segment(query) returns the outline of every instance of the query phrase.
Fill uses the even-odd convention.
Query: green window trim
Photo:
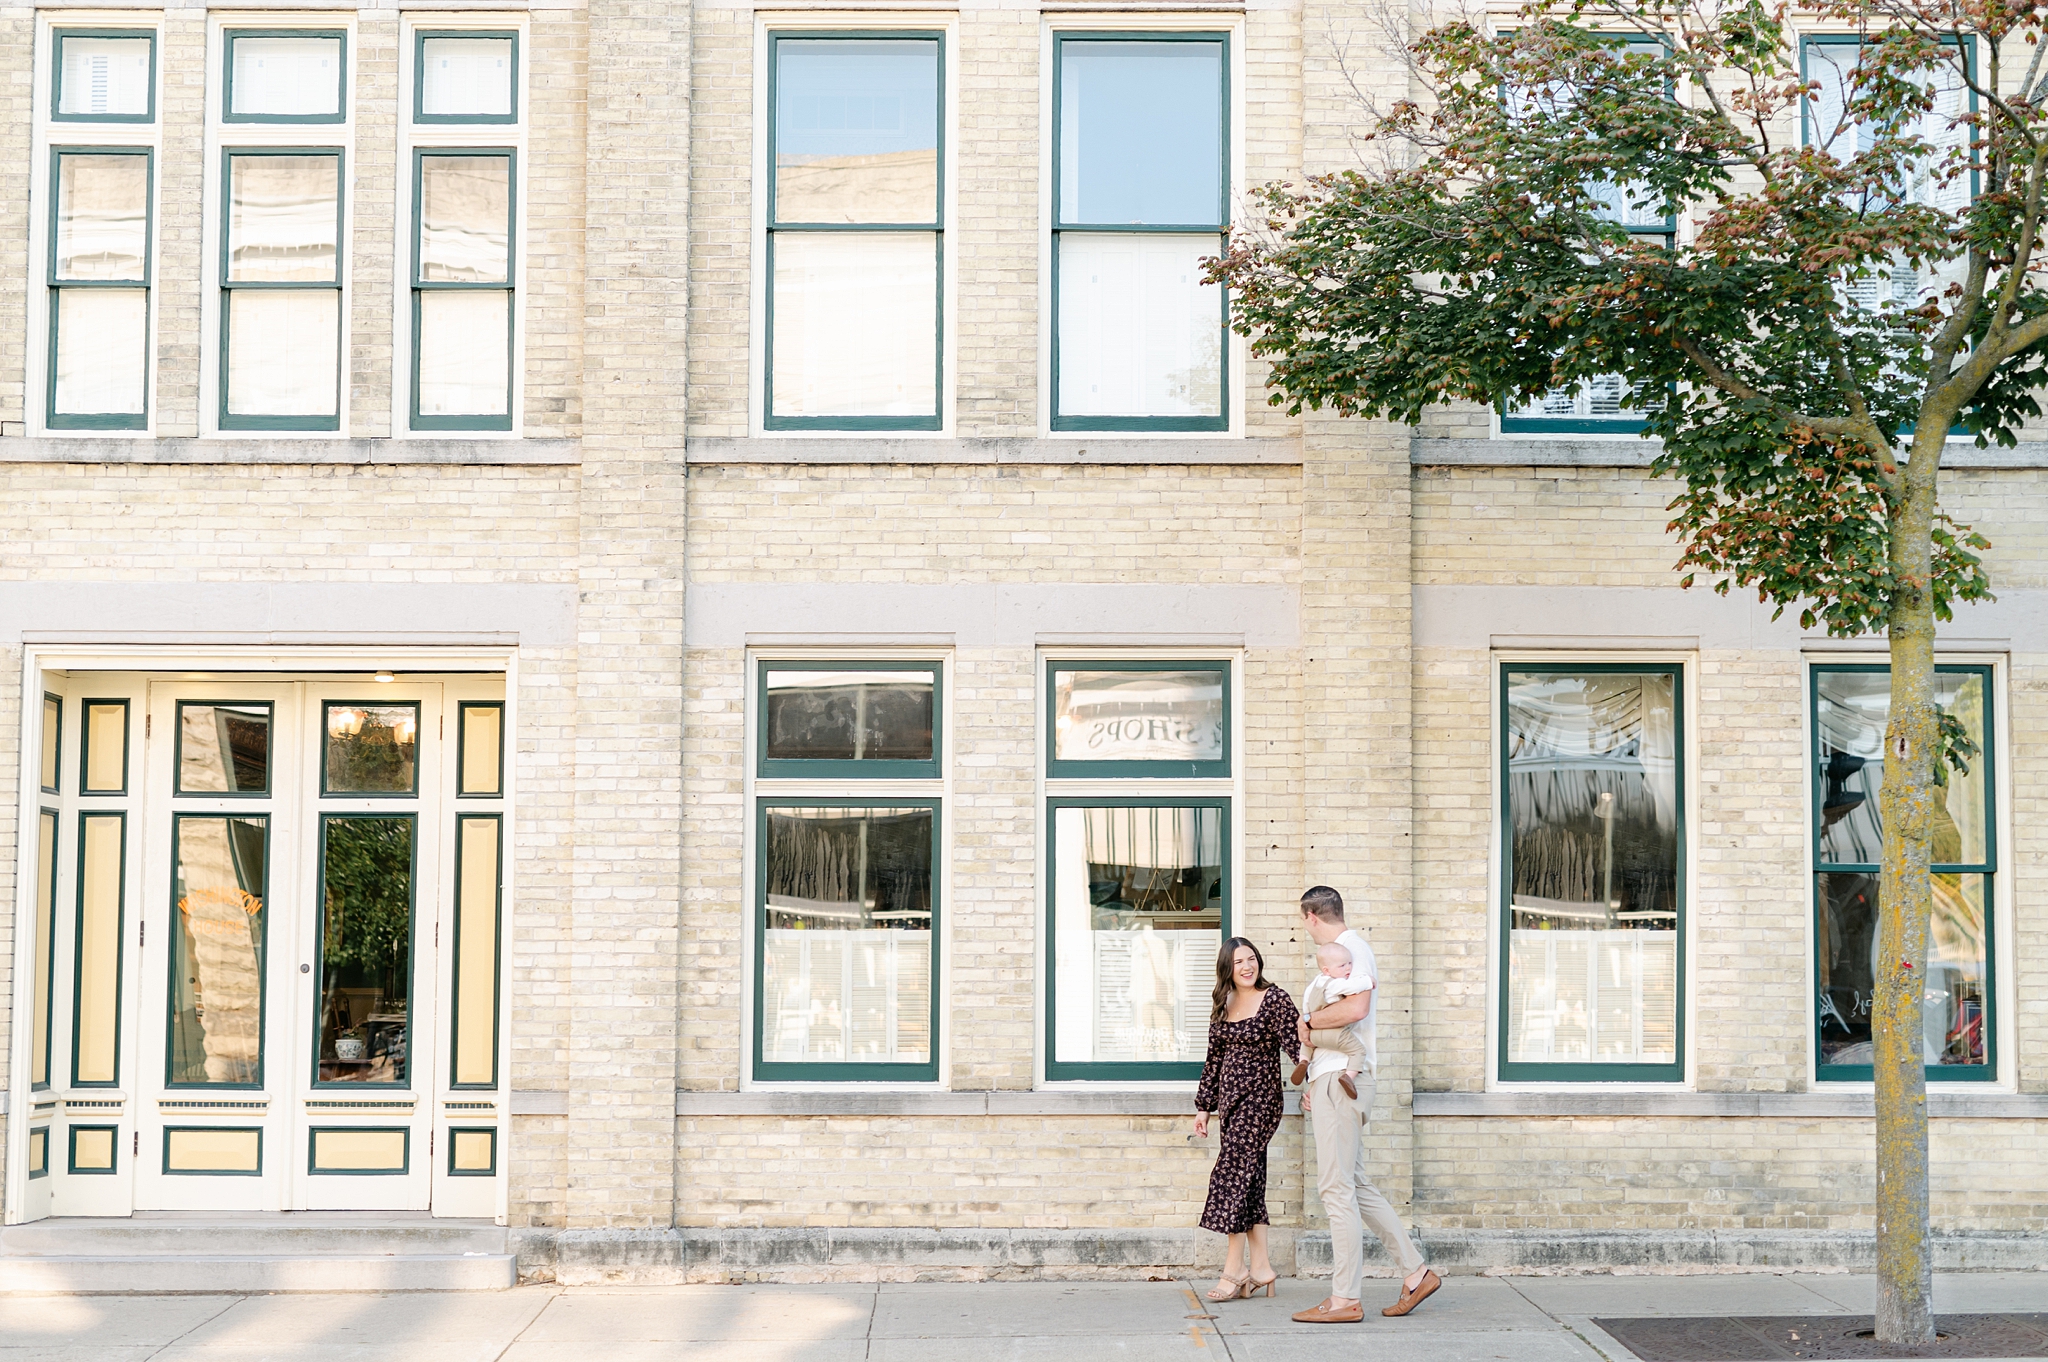
[[[1220,813],[1220,835],[1222,906],[1218,940],[1227,940],[1234,932],[1234,835],[1231,796],[1161,795],[1143,796],[1057,796],[1046,799],[1044,880],[1045,940],[1043,960],[1045,987],[1044,1051],[1046,1080],[1123,1082],[1198,1081],[1204,1063],[1167,1061],[1062,1061],[1057,1048],[1058,989],[1058,947],[1056,927],[1058,846],[1056,813],[1064,808],[1204,809]]]
[[[1061,235],[1196,235],[1214,232],[1219,238],[1219,255],[1227,252],[1232,171],[1231,35],[1228,31],[1068,30],[1053,33],[1051,156],[1052,211],[1049,272],[1051,284],[1048,326],[1051,371],[1049,428],[1055,432],[1227,432],[1231,426],[1231,355],[1229,291],[1219,288],[1221,361],[1218,417],[1067,416],[1059,408],[1061,362],[1060,309]],[[1194,224],[1100,224],[1066,220],[1062,197],[1063,179],[1063,54],[1069,42],[1207,42],[1221,45],[1219,117],[1219,193],[1215,222]]]
[[[275,737],[274,704],[269,701],[221,700],[177,701],[174,712],[173,797],[215,800],[268,800],[275,796],[270,789],[247,791],[189,791],[182,788],[184,713],[188,708],[230,707],[240,709],[262,709],[265,715],[266,731]]]
[[[175,938],[166,943],[166,1018],[164,1072],[164,1087],[168,1090],[191,1091],[228,1090],[262,1090],[265,1086],[265,1063],[267,1058],[268,928],[270,923],[268,881],[270,838],[270,817],[268,813],[198,813],[174,811],[171,817],[172,826],[167,931],[179,932],[178,884],[179,850],[183,824],[189,818],[211,818],[261,822],[264,827],[264,876],[259,895],[263,908],[261,931],[255,952],[258,963],[257,1050],[254,1081],[246,1083],[191,1083],[174,1081],[176,1029],[171,1019],[178,994],[177,977],[181,963],[181,949]]]
[[[1045,745],[1047,779],[1151,778],[1156,779],[1229,779],[1232,774],[1232,753],[1235,736],[1232,681],[1233,665],[1229,660],[1127,659],[1048,659],[1045,668]],[[1179,672],[1213,672],[1220,677],[1224,726],[1222,742],[1224,755],[1221,760],[1180,762],[1129,760],[1103,761],[1063,760],[1056,757],[1057,676],[1064,671]]]
[[[232,28],[224,31],[222,42],[223,64],[221,122],[228,124],[330,125],[347,123],[350,103],[348,32],[342,28],[283,28]],[[272,114],[236,114],[233,109],[234,42],[246,38],[273,38],[277,37],[335,39],[339,41],[339,68],[336,79],[337,111],[332,114],[284,115]]]
[[[1980,676],[1984,700],[1984,739],[1978,761],[1984,764],[1986,811],[1984,861],[1931,863],[1929,874],[1982,875],[1985,880],[1987,918],[1984,937],[1984,996],[1982,1010],[1985,1063],[1973,1065],[1924,1065],[1926,1083],[1989,1083],[1998,1081],[1999,1055],[1996,887],[1999,878],[1997,748],[1996,668],[1988,664],[1936,664],[1935,673]],[[1889,663],[1810,664],[1808,677],[1810,820],[1812,855],[1812,915],[1814,961],[1818,980],[1821,933],[1817,924],[1822,905],[1813,881],[1828,873],[1879,874],[1882,866],[1875,862],[1829,862],[1821,859],[1820,836],[1824,792],[1811,773],[1818,765],[1820,678],[1827,673],[1889,674]],[[1818,1016],[1811,1018],[1817,1083],[1874,1082],[1873,1065],[1824,1064],[1819,1057]]]
[[[342,379],[349,357],[342,342],[347,332],[347,261],[346,200],[348,186],[345,149],[332,146],[235,146],[222,148],[220,253],[218,283],[220,293],[217,347],[217,427],[224,431],[339,431],[344,394]],[[331,292],[337,296],[336,321],[335,412],[331,415],[238,415],[230,412],[230,293],[236,290]],[[336,162],[336,233],[334,282],[231,281],[230,256],[233,182],[232,165],[235,156],[331,156]],[[301,119],[252,121],[322,121]],[[277,36],[268,32],[246,36]]]
[[[456,768],[456,795],[457,799],[500,800],[505,799],[505,740],[504,719],[505,701],[457,701],[458,732],[453,758]],[[497,747],[496,785],[492,792],[472,792],[462,788],[464,769],[463,763],[467,752],[466,731],[469,713],[482,710],[497,710],[499,715],[499,739]]]
[[[49,712],[50,705],[54,702],[56,711],[54,731],[54,745],[56,756],[52,784],[41,784],[39,775],[39,791],[46,794],[57,794],[61,791],[62,737],[64,703],[62,695],[44,691],[45,713]]]
[[[944,843],[943,800],[933,797],[851,794],[833,797],[784,797],[756,794],[754,816],[754,884],[751,898],[753,966],[753,1035],[751,1053],[754,1082],[849,1083],[872,1082],[930,1084],[939,1081],[943,923],[942,864]],[[929,1058],[923,1062],[771,1062],[764,1058],[766,1031],[766,953],[768,814],[770,808],[878,809],[928,809],[932,817],[931,914],[929,976]]]
[[[418,126],[483,125],[517,125],[521,118],[521,77],[520,32],[516,29],[427,29],[414,29],[412,81],[412,122]],[[425,86],[425,43],[434,39],[487,39],[510,40],[512,64],[509,77],[510,113],[504,114],[426,114],[423,109]]]
[[[28,1180],[47,1178],[50,1172],[49,1150],[51,1128],[47,1125],[31,1127],[28,1140],[27,1160],[28,1164],[27,1175]]]
[[[447,1176],[489,1178],[496,1176],[498,1169],[498,1128],[494,1126],[451,1126],[447,1127],[448,1141]],[[455,1166],[456,1152],[456,1136],[481,1134],[489,1137],[491,1153],[489,1167],[481,1169],[463,1169]]]
[[[947,132],[947,72],[944,30],[905,29],[773,30],[767,35],[766,152],[767,211],[764,250],[764,338],[762,368],[763,429],[774,431],[838,431],[845,432],[936,431],[943,429],[945,398],[945,223]],[[878,232],[902,235],[931,233],[935,258],[933,411],[928,414],[877,416],[777,416],[773,383],[775,356],[775,247],[778,234]],[[935,46],[937,111],[934,216],[929,222],[882,223],[808,223],[779,221],[777,201],[779,54],[783,41],[929,41]]]
[[[128,876],[126,853],[127,812],[112,810],[83,810],[78,813],[77,859],[78,867],[74,885],[74,936],[72,964],[70,1065],[72,1088],[115,1088],[120,1086],[122,1024],[121,1015],[125,1000],[126,891]],[[88,850],[87,821],[98,818],[115,818],[119,823],[118,866],[116,892],[112,1043],[112,1078],[104,1080],[84,1080],[78,1077],[83,1021],[81,1013],[81,978],[84,967],[85,903],[85,860]]]
[[[67,26],[51,29],[52,74],[49,117],[53,122],[99,124],[154,124],[157,117],[158,55],[158,32],[153,28],[91,28]],[[63,95],[62,85],[64,65],[63,44],[69,38],[92,39],[144,38],[150,41],[149,106],[146,114],[67,114],[60,112]]]
[[[328,849],[327,826],[335,822],[354,819],[399,820],[410,823],[406,944],[407,1053],[398,1081],[386,1083],[321,1080],[320,1073],[326,961],[323,948],[316,946],[312,1007],[309,1086],[317,1091],[377,1091],[409,1088],[416,1069],[414,1051],[418,961],[419,819],[418,813],[385,809],[366,811],[321,811],[318,816],[318,841],[315,886],[324,888]],[[327,938],[327,912],[324,892],[319,892],[315,943],[324,943]]]
[[[1499,662],[1497,723],[1500,843],[1498,997],[1496,1062],[1500,1081],[1587,1084],[1618,1083],[1683,1083],[1687,1061],[1689,997],[1688,980],[1689,895],[1686,696],[1684,664],[1655,662],[1573,663],[1572,662]],[[1673,711],[1674,800],[1676,821],[1676,864],[1674,868],[1675,925],[1674,1058],[1671,1063],[1532,1062],[1510,1060],[1512,912],[1514,835],[1508,734],[1511,675],[1536,673],[1559,675],[1612,674],[1663,674],[1672,677]]]
[[[856,658],[814,658],[806,659],[763,659],[757,663],[755,683],[755,758],[757,779],[903,780],[935,780],[940,778],[944,746],[944,664],[938,661],[908,660],[873,661]],[[845,759],[835,760],[772,758],[768,757],[768,682],[771,671],[841,671],[922,673],[930,676],[932,687],[932,758],[928,760]]]
[[[412,1132],[410,1126],[312,1126],[307,1128],[307,1175],[324,1177],[362,1177],[407,1176],[410,1171],[410,1137]],[[370,1134],[399,1134],[402,1138],[401,1166],[394,1168],[323,1169],[317,1166],[317,1137],[323,1133]]]
[[[146,430],[149,425],[154,367],[152,322],[154,282],[155,152],[150,146],[68,145],[50,146],[50,182],[48,220],[48,252],[45,285],[48,292],[44,424],[50,430]],[[59,175],[63,158],[86,156],[143,157],[147,166],[146,181],[143,270],[141,280],[63,280],[58,278],[59,220]],[[61,293],[73,290],[139,291],[145,294],[143,386],[142,411],[133,413],[60,413],[57,409]],[[100,121],[130,121],[107,118]]]
[[[129,712],[130,702],[127,698],[89,698],[81,701],[81,752],[79,764],[79,796],[108,797],[124,796],[128,793],[127,782],[132,756],[132,724]],[[118,706],[123,712],[122,785],[117,788],[91,788],[86,783],[90,778],[91,710],[101,706]]]
[[[67,1127],[67,1173],[72,1176],[114,1176],[119,1174],[119,1142],[120,1126],[107,1124],[74,1124]],[[106,1168],[80,1168],[77,1163],[77,1135],[87,1132],[106,1132],[112,1137],[110,1141],[112,1156],[110,1166]]]
[[[320,745],[321,798],[340,800],[407,800],[419,798],[420,774],[419,745],[425,742],[425,732],[420,720],[421,701],[366,699],[351,700],[324,700],[321,705],[320,724]],[[333,790],[329,784],[329,713],[336,708],[343,709],[377,708],[382,709],[410,708],[413,712],[415,747],[411,786],[407,790],[371,792]]]
[[[518,170],[516,149],[506,147],[415,147],[412,171],[412,269],[410,299],[411,330],[409,428],[416,431],[510,431],[514,425],[518,332],[517,287],[519,248],[517,238]],[[507,276],[504,282],[426,281],[421,278],[423,243],[423,177],[425,160],[435,156],[503,158],[507,164]],[[505,414],[423,415],[420,409],[422,386],[422,295],[428,292],[503,292],[507,311],[506,339]]]
[[[456,838],[452,894],[453,914],[449,960],[449,1043],[447,1047],[450,1089],[464,1091],[495,1091],[499,1085],[502,1041],[503,917],[504,815],[496,813],[461,813],[456,816]],[[494,1002],[491,1013],[491,1079],[487,1082],[462,1082],[458,1077],[461,1025],[462,903],[464,850],[462,843],[467,823],[488,822],[495,825],[493,957]]]
[[[264,1149],[264,1127],[167,1125],[162,1130],[162,1140],[160,1172],[162,1176],[180,1177],[263,1177]],[[254,1133],[257,1137],[257,1166],[253,1169],[174,1169],[171,1165],[171,1138],[174,1133]]]

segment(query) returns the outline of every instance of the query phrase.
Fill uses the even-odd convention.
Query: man
[[[1300,899],[1305,928],[1318,947],[1335,942],[1353,954],[1353,981],[1364,980],[1368,987],[1319,1009],[1299,1022],[1301,1042],[1307,1046],[1309,1030],[1351,1026],[1362,1041],[1365,1063],[1356,1080],[1357,1096],[1351,1099],[1339,1085],[1348,1058],[1340,1051],[1318,1049],[1309,1070],[1301,1104],[1312,1120],[1318,1163],[1318,1188],[1329,1224],[1333,1258],[1332,1291],[1323,1304],[1292,1316],[1302,1323],[1342,1323],[1362,1320],[1363,1227],[1369,1225],[1405,1273],[1400,1297],[1382,1315],[1404,1316],[1441,1285],[1383,1195],[1369,1182],[1364,1164],[1363,1136],[1376,1089],[1376,1018],[1377,968],[1371,948],[1359,934],[1346,928],[1342,896],[1333,888],[1315,885]]]

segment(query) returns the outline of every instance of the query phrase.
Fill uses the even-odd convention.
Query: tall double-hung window
[[[1505,1081],[1680,1081],[1684,1058],[1684,705],[1682,668],[1675,664],[1504,664],[1501,669],[1501,877],[1499,1075]]]
[[[940,947],[944,664],[937,660],[756,659],[753,807],[753,1077],[755,1081],[936,1081]]]
[[[1229,215],[1229,38],[1224,33],[1064,32],[1054,36],[1052,274],[1053,304],[1051,428],[1057,431],[1220,431],[1228,428],[1227,293],[1221,286],[1203,283],[1203,260],[1225,250]]]
[[[46,335],[43,425],[51,430],[140,430],[148,428],[153,365],[152,304],[156,148],[159,135],[157,96],[157,34],[153,28],[56,28],[49,33],[48,90],[44,106],[48,185],[45,231]]]
[[[1816,1074],[1820,1080],[1870,1081],[1872,1075],[1872,1008],[1879,947],[1880,872],[1884,832],[1880,808],[1890,696],[1888,665],[1819,665],[1812,669],[1815,996]],[[2000,868],[1997,832],[1992,667],[1945,665],[1936,668],[1935,698],[1942,711],[1960,723],[1980,751],[1966,773],[1948,770],[1935,809],[1931,874],[1933,898],[1922,999],[1922,1048],[1928,1080],[1993,1080],[1996,1075],[1994,1012],[1994,889]]]
[[[788,32],[769,35],[768,163],[764,425],[771,430],[940,430],[942,358],[944,39],[938,32]]]
[[[1226,659],[1076,658],[1046,661],[1046,923],[1045,1077],[1050,1080],[1172,1080],[1198,1077],[1204,1057],[1219,950],[1233,920],[1236,833],[1232,701],[1234,664]]]
[[[350,115],[349,34],[341,27],[229,27],[220,34],[220,78],[214,93],[221,150],[215,196],[219,253],[217,424],[221,430],[335,431],[340,428],[343,381],[345,198]]]
[[[1630,387],[1620,374],[1603,374],[1568,387],[1556,388],[1523,405],[1501,411],[1502,433],[1630,434],[1640,432],[1645,424],[1637,411],[1623,406]],[[1645,185],[1600,181],[1587,186],[1596,203],[1595,218],[1622,226],[1635,241],[1669,250],[1673,246],[1677,227],[1676,217],[1665,213],[1661,204],[1650,201]],[[1615,45],[1629,53],[1661,58],[1666,50],[1660,41],[1648,37],[1615,37]],[[1566,96],[1551,89],[1523,96],[1532,101],[1555,101]]]
[[[413,431],[512,430],[516,389],[519,151],[523,132],[519,32],[508,29],[419,28],[412,31],[410,235],[409,424]]]

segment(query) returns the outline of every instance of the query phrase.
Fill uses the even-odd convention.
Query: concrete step
[[[436,1219],[424,1213],[340,1212],[247,1213],[142,1212],[128,1218],[55,1218],[0,1228],[0,1293],[89,1292],[185,1292],[434,1291],[506,1289],[516,1282],[516,1261],[504,1227],[480,1220]]]
[[[295,1292],[409,1292],[505,1290],[516,1283],[516,1259],[511,1253],[490,1254],[421,1254],[366,1256],[320,1255],[57,1256],[0,1256],[0,1294],[182,1293],[189,1294],[244,1294]]]

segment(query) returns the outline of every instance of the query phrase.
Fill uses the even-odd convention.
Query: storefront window
[[[1501,1077],[1508,1080],[1655,1081],[1681,1079],[1683,1010],[1682,695],[1680,668],[1632,666],[1510,667],[1503,668],[1504,903]]]
[[[931,1081],[937,1079],[939,870],[943,810],[939,728],[941,663],[805,660],[758,662],[755,827],[755,996],[753,1073],[758,1081]],[[877,778],[893,782],[888,798],[873,797]]]
[[[1814,668],[1815,909],[1817,1076],[1823,1080],[1870,1080],[1872,1070],[1872,1000],[1878,938],[1879,878],[1883,839],[1880,804],[1890,697],[1889,668],[1863,665]],[[1938,667],[1935,700],[1944,713],[1958,719],[1980,750],[1967,773],[1950,770],[1937,808],[1933,838],[1932,908],[1922,1009],[1923,1053],[1930,1080],[1990,1080],[1995,1070],[1991,1007],[1993,981],[1991,934],[1994,877],[1997,870],[1989,667],[1978,666]]]

